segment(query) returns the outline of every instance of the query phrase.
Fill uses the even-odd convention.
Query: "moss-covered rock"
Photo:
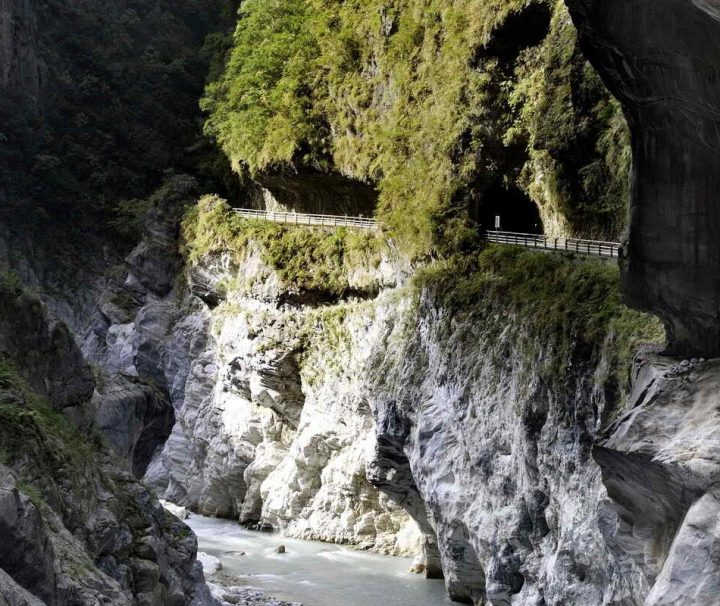
[[[495,0],[328,2],[313,0],[253,0],[243,3],[225,73],[208,87],[203,107],[209,112],[208,131],[216,137],[239,172],[247,170],[262,181],[267,173],[310,171],[341,174],[378,186],[380,215],[411,255],[460,247],[467,237],[467,217],[483,218],[483,207],[508,216],[517,211],[503,193],[509,188],[522,189],[539,207],[546,228],[554,233],[617,238],[625,222],[629,157],[627,131],[620,111],[579,51],[574,30],[562,0]]]
[[[546,380],[561,389],[573,367],[581,363],[596,367],[603,356],[603,387],[609,391],[607,401],[618,405],[627,390],[633,356],[639,345],[645,343],[661,343],[664,337],[663,327],[658,318],[629,309],[621,300],[619,269],[611,262],[567,254],[539,252],[504,245],[489,245],[477,255],[457,256],[421,270],[413,282],[434,304],[464,321],[482,326],[484,339],[500,338],[500,334],[515,333],[518,339],[517,358],[541,373]]]
[[[315,229],[284,225],[262,220],[248,220],[235,213],[226,201],[210,196],[204,198],[188,212],[183,223],[183,250],[191,266],[210,262],[214,257],[227,256],[236,268],[259,256],[267,268],[279,277],[279,290],[322,300],[341,298],[353,294],[366,295],[375,293],[384,286],[392,285],[396,276],[389,265],[390,247],[380,232],[345,229]],[[247,285],[245,282],[259,281],[258,276],[247,270],[232,284],[215,282],[215,300],[230,288]],[[235,273],[225,268],[225,279]]]
[[[81,405],[91,397],[94,389],[94,378],[72,336],[64,324],[51,316],[39,297],[22,288],[18,280],[11,274],[0,274],[0,355],[13,361],[17,370],[36,392],[42,395],[57,409]]]
[[[93,408],[89,405],[95,382],[68,330],[51,318],[42,303],[8,275],[0,280],[0,499],[0,531],[6,548],[0,552],[0,568],[22,587],[48,604],[92,605],[103,602],[126,606],[145,602],[140,594],[146,590],[179,604],[187,604],[207,591],[195,561],[196,542],[181,523],[165,513],[154,496],[116,459],[93,424]],[[130,572],[134,564],[138,569],[152,565],[160,572],[152,584],[136,585]]]

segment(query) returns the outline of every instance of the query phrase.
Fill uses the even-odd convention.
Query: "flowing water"
[[[225,571],[239,577],[243,583],[282,600],[302,602],[306,606],[447,606],[452,603],[447,599],[443,581],[425,579],[420,575],[409,573],[412,560],[356,551],[340,546],[322,543],[289,539],[280,535],[248,531],[235,522],[193,516],[187,522],[197,535],[200,550],[219,558]],[[277,545],[286,546],[286,554],[275,553]]]

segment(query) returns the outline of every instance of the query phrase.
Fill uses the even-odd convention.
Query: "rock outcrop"
[[[106,342],[106,367],[132,360],[125,373],[154,375],[168,390],[177,421],[171,435],[148,468],[146,479],[168,500],[206,514],[233,517],[252,527],[279,529],[292,536],[342,542],[390,553],[423,553],[420,569],[429,577],[445,576],[451,596],[463,601],[574,603],[598,604],[635,597],[644,577],[631,557],[609,550],[597,525],[599,496],[606,494],[599,467],[592,461],[592,442],[605,404],[600,367],[579,366],[563,389],[544,383],[538,369],[552,353],[541,349],[539,362],[507,357],[523,332],[508,331],[498,339],[493,326],[474,317],[454,317],[428,294],[419,306],[412,286],[402,286],[402,272],[386,259],[375,269],[375,282],[383,285],[377,298],[338,300],[318,307],[316,299],[291,289],[251,243],[240,263],[229,253],[198,258],[187,274],[190,291],[147,298],[126,328],[112,324],[105,333],[123,340]],[[362,292],[370,274],[356,269],[350,279],[353,292]],[[162,324],[162,329],[143,331],[146,324]],[[136,284],[131,265],[126,287]],[[523,320],[505,318],[510,326]]]
[[[454,307],[444,289],[408,281],[409,269],[386,249],[375,261],[348,269],[346,294],[306,292],[275,267],[260,244],[247,241],[243,253],[211,252],[194,258],[183,274],[176,255],[177,218],[161,206],[149,214],[143,243],[129,256],[124,275],[102,298],[90,330],[80,336],[84,350],[101,369],[91,411],[112,447],[168,501],[204,514],[234,517],[253,528],[281,530],[290,536],[340,542],[388,553],[419,554],[416,570],[444,579],[454,600],[478,604],[632,604],[711,603],[716,589],[715,525],[720,501],[715,403],[717,363],[661,358],[648,349],[637,359],[632,392],[624,401],[613,376],[618,336],[611,331],[580,347],[577,336],[538,334],[524,309],[484,294],[470,306]],[[79,473],[80,487],[101,486],[103,495],[132,494],[132,499],[74,506],[33,477],[29,493],[15,477],[27,468],[14,462],[7,474],[8,511],[21,512],[6,525],[23,529],[12,553],[33,561],[33,570],[14,560],[0,565],[13,579],[0,586],[7,593],[39,590],[18,572],[26,568],[34,580],[54,575],[81,593],[93,577],[93,590],[131,604],[146,595],[204,596],[194,564],[194,540],[130,476],[105,458],[103,480]],[[79,579],[57,562],[58,535],[71,543],[73,557],[88,558],[74,541],[81,536],[98,571]],[[25,363],[27,381],[50,370],[32,365],[21,347],[4,349]],[[37,515],[52,521],[47,538],[33,521]],[[32,500],[37,485],[50,509]],[[58,364],[60,376],[83,376]]]
[[[720,574],[717,543],[718,503],[718,487],[720,480],[720,428],[716,397],[720,365],[717,361],[675,360],[660,357],[647,350],[636,359],[634,389],[627,410],[600,436],[594,449],[594,458],[601,467],[610,500],[602,504],[601,528],[609,545],[632,555],[650,589],[645,604],[649,606],[677,604],[713,604],[717,599]]]
[[[102,603],[132,606],[158,606],[162,604],[208,606],[214,604],[196,559],[197,541],[187,527],[175,517],[166,513],[157,500],[116,457],[109,454],[95,426],[95,409],[90,402],[94,385],[93,377],[68,329],[52,316],[38,298],[22,289],[12,278],[3,275],[0,281],[0,538],[0,602],[12,605],[93,606]],[[108,406],[101,392],[94,395],[101,409]]]
[[[417,569],[432,577],[444,576],[451,597],[462,602],[496,604],[667,604],[671,600],[702,600],[713,592],[714,563],[713,528],[717,498],[715,464],[714,362],[670,360],[648,352],[638,359],[633,391],[624,407],[613,376],[617,334],[600,335],[590,351],[560,341],[562,335],[538,335],[522,309],[491,298],[466,308],[452,308],[442,289],[416,288],[399,262],[384,257],[375,268],[356,267],[348,278],[351,296],[310,297],[271,266],[261,246],[247,242],[243,254],[211,253],[193,259],[186,273],[188,289],[142,290],[132,262],[123,287],[137,302],[125,315],[108,313],[93,345],[105,367],[161,386],[175,410],[171,436],[156,451],[144,476],[166,500],[205,514],[233,517],[254,528],[281,530],[291,536],[341,542],[389,553],[421,553]],[[148,283],[178,283],[168,275]],[[172,267],[152,261],[143,267]],[[145,238],[158,236],[150,225]]]
[[[92,374],[66,325],[51,315],[38,297],[23,290],[11,276],[0,276],[0,354],[14,360],[23,376],[33,389],[50,401],[54,408],[61,409],[78,406],[88,401],[92,395],[95,385]]]
[[[336,399],[330,385],[321,385],[317,394],[306,388],[310,366],[301,360],[303,335],[317,308],[311,295],[303,306],[301,297],[259,258],[257,249],[251,248],[240,266],[227,255],[202,259],[188,271],[190,293],[173,288],[166,292],[139,290],[142,285],[137,268],[138,251],[159,250],[147,241],[158,237],[156,214],[150,214],[145,240],[130,256],[123,290],[141,303],[128,317],[104,312],[102,330],[95,330],[87,344],[98,364],[130,377],[149,378],[167,394],[177,420],[166,443],[158,439],[159,450],[144,476],[165,499],[207,515],[233,517],[252,527],[281,529],[291,536],[347,543],[388,553],[415,554],[420,536],[408,515],[369,482],[365,466],[373,456],[372,418],[366,401]],[[357,268],[349,278],[351,291],[377,290],[377,284],[395,284],[396,274],[387,259],[371,271]],[[171,283],[177,276],[164,273],[148,280],[148,284]],[[119,412],[115,412],[112,425],[121,429],[125,443],[128,423],[117,423]],[[155,261],[143,263],[143,267],[168,267]]]
[[[629,242],[623,266],[625,296],[630,304],[659,315],[667,325],[670,350],[683,355],[720,355],[720,280],[717,269],[720,265],[720,175],[716,169],[720,160],[720,138],[718,127],[720,92],[717,75],[720,66],[720,8],[714,0],[651,2],[644,0],[566,0],[580,35],[582,48],[622,104],[632,133],[633,173]]]

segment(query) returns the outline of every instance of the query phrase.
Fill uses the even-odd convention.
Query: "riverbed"
[[[421,575],[409,573],[413,560],[358,551],[336,545],[290,539],[281,535],[248,531],[235,522],[194,516],[186,521],[198,537],[200,551],[213,555],[220,559],[224,571],[238,577],[242,583],[262,591],[271,596],[288,601],[302,602],[306,606],[446,606],[453,603],[447,598],[443,581],[427,580]],[[275,553],[279,545],[285,545],[286,553]]]

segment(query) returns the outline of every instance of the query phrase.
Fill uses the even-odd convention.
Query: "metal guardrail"
[[[488,242],[517,245],[529,248],[570,252],[612,258],[620,257],[621,245],[615,242],[588,240],[519,233],[515,232],[486,231],[483,236]]]
[[[308,214],[291,212],[280,212],[261,210],[246,209],[234,208],[234,212],[246,218],[255,219],[261,219],[280,223],[298,225],[328,227],[345,227],[361,229],[380,229],[381,223],[373,219],[369,219],[361,217],[342,216],[336,215]]]
[[[522,246],[528,248],[569,252],[612,258],[619,258],[621,249],[621,244],[614,242],[578,239],[512,232],[496,231],[484,231],[483,235],[484,239],[489,242]],[[345,227],[362,229],[379,230],[383,225],[375,220],[362,217],[285,212],[236,208],[233,211],[245,218],[266,220],[286,224],[325,227]]]

